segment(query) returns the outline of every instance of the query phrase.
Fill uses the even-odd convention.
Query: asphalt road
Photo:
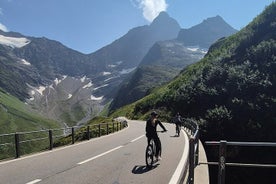
[[[159,134],[162,144],[162,160],[158,162],[154,168],[148,170],[145,165],[145,150],[147,142],[145,135],[145,122],[141,121],[129,121],[129,127],[116,133],[65,147],[57,148],[53,150],[8,161],[0,162],[0,184],[33,184],[37,183],[42,184],[125,184],[154,183],[159,184],[176,183],[183,167],[187,147],[186,136],[182,130],[180,137],[175,137],[175,126],[170,124],[164,124],[168,132]]]

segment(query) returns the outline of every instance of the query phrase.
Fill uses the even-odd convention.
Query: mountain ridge
[[[201,23],[185,30],[188,34],[182,34],[182,38],[189,39],[192,44],[188,44],[184,41],[180,39],[181,31],[183,32],[183,29],[179,31],[178,38],[168,41],[161,41],[157,42],[150,48],[149,52],[145,55],[137,69],[128,81],[124,81],[117,94],[111,104],[110,110],[112,111],[122,106],[133,102],[147,95],[151,90],[151,88],[157,87],[171,80],[185,67],[199,60],[204,56],[209,45],[206,44],[206,40],[210,44],[222,37],[226,37],[230,34],[233,34],[237,31],[227,24],[219,15],[215,17],[212,17],[205,20]],[[212,35],[211,39],[199,39],[198,38],[202,37],[202,31],[206,37],[206,35]],[[213,27],[223,26],[223,29],[217,29]],[[131,81],[135,81],[135,84],[131,84]],[[162,15],[166,17],[166,14]],[[156,71],[158,68],[159,72]]]
[[[198,46],[202,48],[209,48],[211,45],[213,43],[220,38],[229,36],[237,32],[237,31],[224,21],[222,17],[217,15],[218,16],[208,18],[204,20],[199,24],[195,25],[188,29],[181,29],[177,37],[177,40],[184,43],[187,46]],[[196,40],[194,39],[193,41],[193,38],[197,38]]]

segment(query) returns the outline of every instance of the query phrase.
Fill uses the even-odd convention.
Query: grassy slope
[[[36,130],[47,129],[59,127],[58,123],[48,119],[46,119],[42,117],[34,112],[31,111],[28,106],[16,98],[2,91],[0,91],[0,125],[1,129],[0,130],[0,134],[7,133],[18,132]]]

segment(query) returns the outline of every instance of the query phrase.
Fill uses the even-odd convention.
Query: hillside
[[[275,114],[276,110],[276,79],[275,75],[276,67],[276,3],[272,3],[263,13],[258,16],[246,27],[234,35],[220,40],[213,45],[205,57],[199,62],[184,69],[176,79],[135,103],[118,111],[127,115],[132,118],[145,118],[152,109],[157,110],[160,114],[160,118],[164,120],[169,120],[176,112],[180,112],[183,116],[199,120],[201,131],[201,137],[202,141],[209,140],[219,140],[224,139],[228,141],[270,141],[275,142],[276,138],[276,118]],[[228,169],[227,180],[231,183],[254,183],[257,181],[264,183],[269,183],[273,175],[271,170],[254,170],[238,169],[235,171]],[[253,152],[249,152],[242,149],[234,149],[228,159],[238,161],[244,159],[255,162],[260,162],[275,163],[275,152],[271,149],[261,153]],[[211,158],[213,152],[208,152]]]
[[[264,127],[274,122],[275,99],[276,90],[275,85],[275,79],[276,61],[275,52],[276,48],[275,41],[276,36],[275,3],[274,3],[246,27],[236,34],[227,38],[222,39],[212,45],[206,56],[199,62],[190,66],[183,70],[177,78],[168,84],[136,103],[132,113],[135,115],[140,113],[144,114],[152,109],[164,109],[172,113],[179,111],[186,117],[192,117],[198,119],[202,119],[204,123],[202,127],[206,130],[206,137],[208,134],[208,126],[217,127],[214,123],[227,124],[231,123],[231,129],[238,127],[241,132],[237,131],[235,137],[233,134],[229,135],[222,130],[217,130],[216,134],[212,131],[212,136],[218,139],[222,138],[241,139],[246,137],[250,140],[250,134],[245,136],[241,128],[242,125],[248,126],[248,130],[260,127],[265,131]],[[270,133],[267,137],[258,137],[259,140],[269,139],[275,135]],[[256,134],[252,134],[256,138]],[[265,135],[260,133],[259,135]]]
[[[38,114],[32,110],[25,104],[18,99],[10,95],[5,92],[0,88],[0,125],[1,129],[0,130],[0,134],[11,133],[25,131],[48,129],[60,127],[60,124],[52,120],[47,119]]]
[[[117,94],[114,99],[111,105],[111,110],[113,110],[140,99],[150,93],[153,88],[160,86],[171,80],[178,75],[181,70],[185,67],[201,59],[204,55],[205,51],[198,48],[187,48],[183,46],[183,44],[173,40],[167,41],[159,42],[155,43],[154,45],[145,56],[138,67],[133,73],[130,78],[128,78],[124,81],[122,83]]]

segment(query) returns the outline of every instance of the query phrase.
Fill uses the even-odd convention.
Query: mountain
[[[236,32],[233,28],[226,23],[221,17],[218,16],[213,18],[209,18],[202,23],[192,27],[189,29],[181,29],[177,37],[179,38],[168,41],[158,42],[150,49],[141,62],[138,68],[131,77],[124,81],[121,86],[110,107],[111,111],[130,103],[131,103],[149,94],[152,88],[157,87],[171,80],[185,67],[201,59],[205,54],[211,43],[214,43],[218,39],[222,37],[226,37]]]
[[[95,72],[93,63],[88,56],[68,48],[56,41],[43,38],[26,37],[18,33],[7,33],[1,32],[0,39],[0,69],[1,67],[0,75],[1,79],[0,84],[1,88],[10,94],[25,102],[42,115],[48,118],[54,119],[60,122],[64,122],[69,125],[74,125],[88,115],[95,115],[100,107],[94,108],[94,106],[101,106],[98,101],[94,99],[90,89],[89,95],[82,92],[88,90],[83,87],[92,80],[89,79],[101,74]],[[60,86],[71,77],[79,78],[79,80],[71,80],[69,85],[67,81],[66,88]],[[87,81],[81,82],[80,78],[87,76]],[[86,88],[92,88],[92,85]],[[94,112],[91,112],[92,106]],[[72,98],[67,97],[72,95]],[[77,91],[76,86],[79,87]]]
[[[0,31],[0,87],[10,95],[14,96],[29,105],[39,113],[49,118],[54,119],[67,125],[72,125],[81,124],[98,114],[113,97],[121,81],[139,64],[141,59],[150,47],[157,41],[175,38],[180,28],[176,21],[163,12],[149,25],[138,27],[131,30],[125,35],[107,46],[93,53],[86,55],[66,47],[57,41],[48,39],[43,37],[39,38],[25,36],[19,33]]]
[[[211,44],[212,44],[220,38],[229,36],[237,32],[237,31],[224,21],[222,17],[218,16],[214,17],[208,18],[201,23],[192,27],[188,29],[181,29],[177,37],[177,40],[184,43],[187,46],[197,46],[203,48],[209,48]]]
[[[185,67],[199,60],[204,56],[206,52],[198,48],[191,48],[185,47],[182,43],[172,40],[170,41],[162,41],[155,43],[153,47],[149,51],[143,59],[138,67],[131,76],[124,81],[121,85],[119,90],[110,107],[111,111],[140,99],[150,93],[153,88],[160,86],[167,82],[171,80]]]
[[[276,66],[276,59],[275,55],[276,47],[276,3],[274,2],[269,6],[247,26],[237,33],[229,37],[221,39],[211,46],[208,52],[202,60],[184,69],[181,74],[168,84],[161,87],[142,99],[117,111],[121,115],[125,114],[130,118],[147,118],[152,109],[158,111],[162,120],[169,121],[176,112],[180,112],[182,116],[198,120],[200,127],[201,141],[212,140],[243,141],[260,141],[275,142],[276,138],[276,128],[275,124],[276,116],[276,80],[275,76]],[[227,147],[228,152],[227,161],[242,163],[246,161],[253,163],[275,163],[275,149],[265,148],[253,148]],[[274,172],[272,168],[262,170],[251,168],[233,168],[229,167],[227,171],[226,180],[229,183],[271,183],[274,179]],[[217,159],[217,152],[212,149],[206,148],[208,160]],[[217,183],[214,179],[217,175],[217,171],[214,178],[211,178],[211,183]]]
[[[136,67],[140,62],[144,56],[153,45],[156,41],[168,40],[176,38],[180,28],[179,24],[165,12],[161,12],[154,20],[151,24],[134,28],[130,30],[127,34],[108,45],[91,54],[91,57],[95,60],[97,60],[97,63],[102,65],[104,62],[104,66],[113,65],[117,62],[120,62],[121,68],[125,68],[124,69]]]
[[[276,45],[276,27],[275,21],[276,3],[272,3],[262,14],[257,17],[247,26],[237,33],[229,37],[221,39],[211,46],[208,52],[203,59],[196,63],[185,68],[174,80],[135,103],[135,108],[132,114],[140,114],[142,110],[144,113],[154,108],[163,109],[172,113],[181,112],[184,116],[203,120],[204,124],[202,127],[205,133],[202,137],[208,137],[213,139],[244,140],[255,138],[259,140],[275,140],[275,134],[270,133],[268,134],[263,133],[268,130],[273,131],[273,129],[267,128],[275,124],[275,116],[274,112],[276,107],[275,101],[276,95],[275,81],[276,61],[275,55]],[[212,129],[212,127],[220,127],[225,124],[225,129]],[[247,126],[246,134],[243,132]],[[254,133],[259,130],[259,135]]]

